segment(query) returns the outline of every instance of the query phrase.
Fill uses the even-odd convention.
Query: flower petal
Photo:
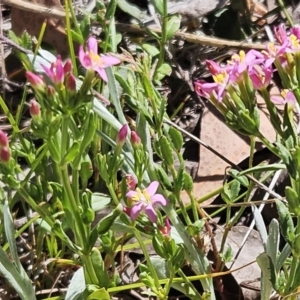
[[[118,64],[122,61],[121,60],[113,56],[107,55],[101,55],[101,64],[102,68],[104,68]]]
[[[145,210],[145,214],[149,217],[149,220],[153,223],[157,223],[157,216],[156,212],[153,207],[152,205],[147,205],[144,210]]]
[[[136,220],[139,215],[144,209],[144,203],[140,202],[136,204],[131,208],[130,217],[132,220]]]
[[[149,186],[146,189],[147,193],[151,196],[149,197],[153,196],[156,192],[159,185],[159,182],[158,181],[155,181],[151,182]]]
[[[96,68],[95,70],[99,75],[105,82],[109,82],[108,81],[107,75],[104,69],[102,68]]]
[[[126,197],[130,198],[131,200],[134,196],[135,197],[139,194],[135,191],[130,191],[126,193]]]
[[[151,197],[151,201],[152,205],[155,205],[153,206],[158,205],[165,206],[169,203],[168,202],[161,194],[156,194],[152,196]]]
[[[81,47],[80,45],[78,55],[80,63],[84,66],[83,63],[85,55],[85,52],[82,45]]]
[[[85,67],[87,69],[93,69],[92,62],[90,56],[85,54],[82,60],[83,61],[80,61],[83,67]]]
[[[98,45],[97,41],[95,37],[91,36],[88,40],[87,42],[87,46],[88,52],[92,51],[95,54],[99,53],[98,52]]]

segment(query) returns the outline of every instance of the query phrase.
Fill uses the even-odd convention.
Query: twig
[[[183,39],[184,40],[196,44],[207,45],[207,46],[223,48],[224,46],[231,48],[243,49],[247,50],[250,49],[263,50],[265,49],[265,45],[257,43],[251,43],[240,41],[234,41],[216,38],[215,37],[203,36],[177,31],[174,35],[174,37]],[[45,16],[53,17],[61,19],[65,19],[65,11],[52,7],[48,7],[41,5],[20,0],[0,0],[5,4],[27,11],[34,12],[41,14]],[[151,27],[143,28],[139,26],[130,24],[116,23],[116,28],[121,32],[129,32],[134,33],[147,34],[147,30],[151,30],[152,32],[160,34],[162,29]]]
[[[60,18],[61,19],[65,19],[66,15],[64,10],[61,10],[54,7],[49,7],[38,4],[33,3],[31,2],[19,0],[1,0],[2,3],[19,9],[40,14],[44,16]]]
[[[16,49],[27,54],[31,54],[34,53],[30,50],[24,48],[17,44],[1,34],[0,35],[0,40],[1,42],[13,47],[13,48],[17,48]]]
[[[203,36],[177,31],[174,35],[174,37],[179,38],[191,43],[204,45],[213,47],[217,47],[221,48],[225,47],[243,49],[247,50],[248,49],[265,50],[266,48],[264,44],[255,43],[251,43],[240,41],[234,41],[216,38],[215,37]],[[116,23],[116,27],[118,31],[125,32],[129,32],[136,33],[145,34],[147,33],[146,29],[135,25],[119,23]],[[147,29],[159,34],[162,31],[158,28],[147,27]]]
[[[216,155],[231,166],[235,168],[235,169],[239,171],[243,171],[240,167],[221,154],[213,148],[192,134],[185,130],[166,118],[162,120],[169,125],[175,128],[186,135],[194,141],[203,146]],[[254,182],[262,189],[266,191],[272,196],[277,199],[284,201],[283,197],[271,190],[265,185],[252,176],[248,174],[244,175],[249,179]]]

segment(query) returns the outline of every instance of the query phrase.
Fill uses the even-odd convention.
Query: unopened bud
[[[3,162],[8,162],[10,159],[10,152],[8,147],[5,147],[1,149],[0,152],[0,160]]]
[[[130,174],[127,174],[126,177],[126,184],[128,189],[130,190],[134,190],[136,188],[137,184],[137,182],[136,177]]]
[[[45,83],[42,77],[33,73],[34,72],[28,71],[26,73],[26,77],[29,82],[34,89],[39,90],[44,90],[45,86]]]
[[[37,101],[33,100],[30,103],[30,114],[32,117],[36,117],[40,116],[40,106]]]
[[[55,95],[56,92],[53,86],[47,86],[47,92],[46,90],[47,96],[51,97]]]
[[[66,75],[72,71],[72,63],[71,59],[67,59],[66,63],[65,61],[64,70],[64,74]]]
[[[159,226],[159,229],[163,236],[170,236],[171,229],[170,222],[168,218],[166,218],[165,221],[165,226]]]
[[[141,144],[141,140],[137,133],[135,131],[131,131],[131,142],[134,148],[135,147],[139,147]]]
[[[1,129],[0,131],[0,148],[8,147],[9,141],[7,136],[6,133],[4,133]]]
[[[74,75],[70,73],[67,77],[65,81],[65,84],[67,91],[72,92],[76,92],[76,79]]]
[[[119,131],[117,135],[116,141],[117,145],[124,145],[125,142],[127,137],[128,131],[128,125],[126,124],[124,124]]]

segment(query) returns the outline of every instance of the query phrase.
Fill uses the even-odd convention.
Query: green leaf
[[[286,165],[285,164],[281,164],[277,163],[278,164],[262,165],[256,166],[240,172],[239,171],[238,176],[242,176],[250,173],[257,172],[274,171],[285,169],[286,169]]]
[[[102,219],[99,222],[97,226],[97,230],[100,235],[105,233],[109,230],[116,218],[120,215],[123,210],[123,208],[121,204],[119,204],[114,210]]]
[[[285,193],[289,206],[290,211],[298,216],[300,216],[300,200],[298,195],[296,191],[291,187],[287,186],[285,189]]]
[[[160,52],[158,48],[150,44],[144,43],[143,45],[142,43],[142,48],[152,57],[153,57],[157,56]]]
[[[14,233],[15,231],[13,222],[8,203],[9,202],[5,201],[3,206],[3,210],[4,224],[5,234],[9,245],[11,256],[12,254],[13,261],[14,261],[18,271],[21,273],[23,270],[23,268],[20,262],[18,253],[15,240]]]
[[[118,0],[117,3],[119,8],[124,12],[141,21],[147,18],[147,14],[142,11],[138,6],[131,3],[125,0]]]
[[[230,168],[229,173],[232,177],[240,182],[243,186],[248,187],[249,185],[249,181],[247,177],[245,176],[241,176],[239,172],[239,171],[232,169],[231,170]]]
[[[287,148],[285,146],[278,142],[275,143],[279,150],[279,155],[285,164],[288,170],[289,174],[292,178],[296,179],[298,175],[296,167],[294,164],[291,154]]]
[[[276,219],[272,219],[272,220],[269,226],[269,236],[268,236],[265,248],[267,254],[271,259],[272,262],[274,266],[276,265],[278,250],[279,252],[279,242],[280,238],[279,225],[278,221]]]
[[[156,11],[162,16],[166,15],[165,14],[164,7],[164,1],[167,1],[165,0],[151,0],[151,2],[153,5]]]
[[[75,272],[68,287],[67,292],[65,298],[65,300],[82,300],[83,294],[84,291],[86,287],[84,275],[84,271],[82,267]]]
[[[74,161],[75,158],[78,157],[80,145],[77,141],[75,141],[65,155],[62,160],[60,164],[62,166],[63,166],[73,161]]]
[[[108,205],[111,201],[111,197],[106,194],[103,194],[101,193],[96,192],[92,194],[91,205],[94,211],[99,211],[103,209],[108,206]]]
[[[99,300],[97,299],[106,300],[110,300],[111,298],[108,292],[103,288],[98,290],[93,292],[93,293],[88,296],[87,300]]]
[[[109,284],[109,277],[102,258],[100,253],[98,249],[94,247],[91,252],[91,259],[94,271],[97,277],[98,281],[98,285],[103,287],[108,288]],[[103,299],[101,298],[96,298],[99,299]],[[90,298],[93,299],[95,298]]]
[[[80,28],[82,36],[82,40],[83,40],[80,44],[82,45],[85,39],[86,40],[88,38],[90,31],[90,16],[86,14],[82,20],[81,20],[80,24]]]
[[[272,263],[270,257],[265,253],[263,253],[258,256],[256,260],[261,269],[262,273],[261,280],[261,298],[259,299],[265,300],[270,299],[270,295],[272,291],[273,288],[271,280],[272,276],[272,267]]]
[[[173,152],[172,154],[172,149],[168,140],[165,136],[163,136],[159,139],[159,143],[162,156],[163,160],[164,163],[168,166],[169,166],[173,165],[174,161]]]
[[[166,34],[166,40],[167,40],[171,39],[174,35],[175,32],[179,30],[181,21],[181,18],[175,15],[174,15],[170,17],[167,23]]]
[[[282,234],[287,242],[291,243],[289,244],[293,243],[295,234],[295,230],[292,218],[288,209],[280,200],[276,200],[276,204],[279,217],[280,225],[282,233]]]
[[[255,221],[256,226],[259,233],[264,246],[265,248],[268,238],[268,236],[266,226],[261,214],[261,213],[256,206],[253,205],[253,210]]]
[[[84,40],[83,36],[79,34],[73,30],[71,30],[71,35],[73,40],[79,44],[82,45],[84,44]]]
[[[105,16],[105,19],[108,20],[109,20],[114,17],[117,4],[118,1],[116,0],[113,0],[109,1],[109,2]]]
[[[170,137],[170,138],[175,150],[178,152],[180,152],[182,148],[183,144],[183,138],[181,132],[173,127],[170,127],[168,133]]]
[[[12,256],[14,263],[11,262],[7,255],[4,251],[2,247],[0,247],[0,272],[12,286],[23,300],[32,300],[36,299],[34,290],[33,289],[31,281],[23,268],[19,259],[15,240],[14,236],[15,232],[12,218],[7,201],[5,201],[3,206],[4,224],[5,233],[9,244],[11,256]]]
[[[157,80],[161,80],[162,79],[166,76],[169,76],[171,74],[172,70],[172,69],[170,65],[166,63],[163,63],[157,70],[157,75],[155,79]]]

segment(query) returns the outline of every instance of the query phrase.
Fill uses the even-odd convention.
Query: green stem
[[[168,15],[167,11],[167,0],[163,0],[163,15],[161,16],[162,18],[162,34],[160,42],[159,40],[160,49],[159,58],[154,74],[153,78],[155,78],[157,73],[157,71],[162,64],[163,64],[165,57],[165,48],[167,32]]]
[[[134,227],[133,228],[135,237],[139,243],[139,244],[147,262],[147,265],[149,269],[151,274],[153,277],[156,288],[159,290],[161,289],[161,285],[160,285],[158,276],[152,263],[147,249],[144,243],[141,235],[139,231]]]
[[[31,197],[24,187],[20,187],[20,188],[18,191],[18,192],[26,201],[31,207],[32,209],[42,216],[43,220],[44,220],[48,223],[50,227],[52,227],[54,223],[53,221],[45,212],[39,205],[38,206],[32,197]]]
[[[70,54],[71,60],[72,60],[73,72],[76,77],[77,77],[78,73],[77,70],[75,53],[74,52],[74,47],[72,38],[70,21],[69,10],[70,10],[72,17],[73,21],[74,19],[75,28],[77,24],[77,26],[76,30],[80,30],[77,23],[75,14],[73,9],[71,0],[66,0],[68,1],[65,1],[66,16],[66,20],[67,36]]]
[[[282,0],[278,0],[278,3],[280,7],[287,19],[291,27],[295,26],[294,25],[294,23],[291,17],[288,12],[286,7]]]

